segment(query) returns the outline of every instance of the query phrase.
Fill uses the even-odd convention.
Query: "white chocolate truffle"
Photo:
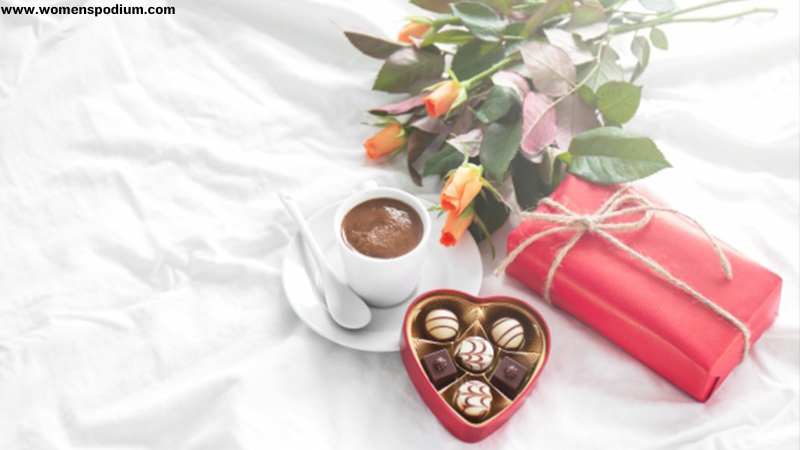
[[[441,341],[453,339],[458,334],[459,328],[459,322],[455,314],[451,311],[447,309],[434,309],[429,312],[425,319],[425,329],[432,338]]]
[[[492,398],[491,390],[487,384],[478,380],[469,380],[460,385],[457,390],[455,396],[455,402],[458,409],[466,416],[470,418],[481,418],[488,414],[491,408]]]
[[[524,343],[525,339],[523,327],[518,320],[508,317],[503,317],[494,322],[491,329],[491,336],[496,345],[508,350],[518,350]]]
[[[494,356],[494,350],[491,344],[485,338],[478,336],[471,336],[461,341],[455,353],[455,357],[464,368],[474,372],[483,372],[490,366]]]

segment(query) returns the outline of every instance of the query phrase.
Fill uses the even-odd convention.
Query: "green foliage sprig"
[[[652,49],[668,50],[668,39],[662,27],[673,23],[714,22],[775,10],[754,8],[719,16],[696,16],[699,11],[748,0],[715,0],[680,9],[670,0],[638,0],[638,6],[626,0],[410,0],[414,5],[439,15],[432,17],[411,17],[396,41],[349,31],[345,33],[350,42],[365,55],[384,60],[372,88],[383,92],[409,94],[410,98],[374,109],[369,112],[402,127],[400,132],[368,144],[370,158],[406,150],[409,172],[417,185],[425,175],[445,176],[466,162],[481,165],[487,180],[498,186],[510,178],[517,204],[524,209],[532,207],[542,197],[552,192],[567,172],[596,183],[609,184],[633,181],[671,166],[652,139],[627,132],[622,126],[633,118],[640,105],[642,88],[636,82],[648,66]],[[503,225],[510,210],[494,189],[485,188],[471,201],[476,215],[471,231],[479,238]],[[630,50],[637,64],[627,72],[620,64],[620,57],[609,44],[614,38],[634,32]]]

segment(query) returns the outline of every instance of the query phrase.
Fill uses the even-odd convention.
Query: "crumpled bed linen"
[[[396,353],[358,353],[324,340],[299,321],[286,302],[280,280],[281,261],[295,228],[275,197],[279,188],[293,193],[307,214],[339,198],[367,179],[420,192],[436,192],[436,179],[414,188],[399,160],[383,165],[365,163],[360,142],[371,130],[362,124],[365,110],[392,97],[368,90],[379,63],[354,51],[340,34],[343,27],[393,35],[408,15],[422,13],[403,1],[175,1],[175,16],[0,16],[0,448],[14,450],[90,449],[226,450],[278,448],[461,448],[420,401]],[[800,438],[798,268],[798,170],[798,2],[764,1],[783,10],[777,17],[754,17],[727,24],[667,26],[670,51],[657,51],[643,80],[645,100],[628,128],[654,138],[676,167],[642,182],[649,189],[703,223],[716,235],[784,277],[783,297],[778,320],[708,403],[697,403],[571,317],[547,306],[513,281],[485,276],[483,294],[507,293],[531,301],[547,320],[553,334],[552,355],[532,395],[506,426],[474,448],[531,449],[796,449]],[[498,263],[484,250],[485,274]],[[507,229],[494,238],[501,248]]]

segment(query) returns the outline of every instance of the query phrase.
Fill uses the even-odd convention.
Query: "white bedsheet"
[[[178,1],[174,17],[0,16],[0,450],[88,449],[451,448],[461,447],[429,413],[407,378],[397,354],[356,353],[321,339],[299,321],[287,305],[280,282],[280,262],[294,229],[274,195],[279,188],[293,192],[307,213],[339,197],[364,179],[413,189],[400,161],[387,166],[365,164],[360,142],[372,130],[361,124],[366,109],[390,98],[368,90],[379,63],[355,52],[340,34],[340,26],[394,35],[406,16],[418,12],[402,1]],[[475,448],[566,449],[797,449],[799,438],[800,321],[798,317],[798,175],[798,2],[761,1],[784,9],[777,18],[754,18],[734,23],[667,27],[672,46],[668,52],[654,51],[653,64],[643,80],[645,100],[630,128],[654,137],[676,167],[646,181],[647,186],[785,279],[780,315],[751,354],[707,404],[698,404],[581,324],[508,282],[486,278],[483,293],[508,292],[533,301],[553,330],[552,356],[534,392],[508,425]],[[436,190],[436,180],[428,180],[423,192]]]

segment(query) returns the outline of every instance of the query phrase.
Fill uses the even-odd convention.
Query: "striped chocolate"
[[[496,344],[502,348],[510,350],[514,350],[518,349],[523,345],[525,340],[523,327],[518,320],[508,317],[503,317],[494,322],[491,329],[491,337]]]
[[[458,334],[459,328],[459,322],[455,314],[451,311],[447,309],[434,309],[429,312],[425,319],[425,328],[428,334],[434,339],[441,341],[453,339]]]

